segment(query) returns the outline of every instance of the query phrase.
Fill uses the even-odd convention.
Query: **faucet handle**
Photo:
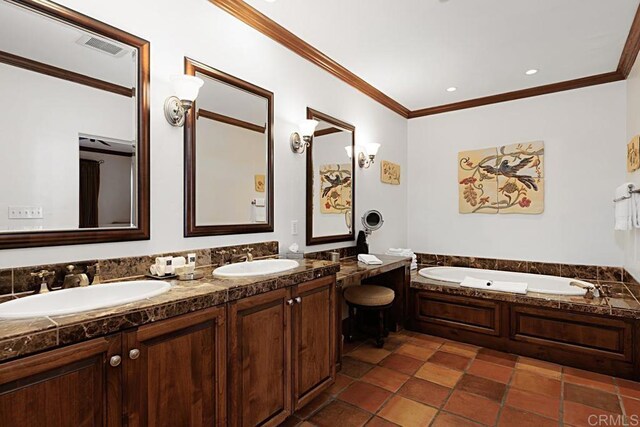
[[[43,269],[37,272],[33,272],[29,274],[33,277],[37,277],[43,279],[53,276],[56,273],[54,272]]]
[[[66,268],[68,274],[73,274],[73,273],[75,269],[75,265],[69,264],[71,265],[67,265]]]
[[[242,247],[242,251],[246,253],[249,253],[253,251],[255,249],[252,247],[247,246],[243,248]]]

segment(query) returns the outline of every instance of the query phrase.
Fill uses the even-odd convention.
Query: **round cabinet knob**
[[[129,358],[133,360],[137,359],[140,355],[140,350],[138,349],[131,349],[129,353]]]
[[[110,358],[109,362],[112,367],[116,367],[120,365],[122,360],[120,355],[115,355]]]
[[[297,297],[293,300],[297,303],[300,304],[302,302],[302,298],[301,297]]]
[[[290,299],[286,301],[286,304],[290,306],[293,305],[294,301],[293,299]]]

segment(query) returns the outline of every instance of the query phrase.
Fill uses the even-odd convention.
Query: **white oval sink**
[[[279,273],[299,267],[298,261],[286,259],[267,259],[265,260],[261,260],[231,264],[216,268],[213,272],[214,275],[222,277],[247,277],[265,275]]]
[[[163,293],[169,290],[171,286],[169,283],[160,281],[129,281],[60,290],[21,298],[0,304],[0,318],[9,319],[19,319],[36,317],[65,315],[124,304],[152,297]]]

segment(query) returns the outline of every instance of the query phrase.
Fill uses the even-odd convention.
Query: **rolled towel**
[[[626,183],[616,188],[615,193],[615,199],[616,201],[614,205],[615,213],[615,221],[614,230],[621,231],[631,230],[633,226],[633,213],[632,198],[630,197],[629,190],[631,183]]]
[[[636,228],[640,228],[640,193],[632,193],[630,201],[631,206],[632,226]]]
[[[380,259],[373,255],[367,254],[359,254],[358,257],[358,261],[368,265],[380,265],[384,263],[380,260]]]
[[[501,292],[507,292],[521,294],[526,294],[527,292],[528,284],[523,282],[505,282],[479,279],[467,276],[460,284],[462,287]]]

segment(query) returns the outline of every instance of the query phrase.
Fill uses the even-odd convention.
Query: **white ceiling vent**
[[[115,57],[121,57],[127,52],[124,48],[112,42],[89,35],[84,35],[76,42],[79,44],[101,52],[109,55]]]

